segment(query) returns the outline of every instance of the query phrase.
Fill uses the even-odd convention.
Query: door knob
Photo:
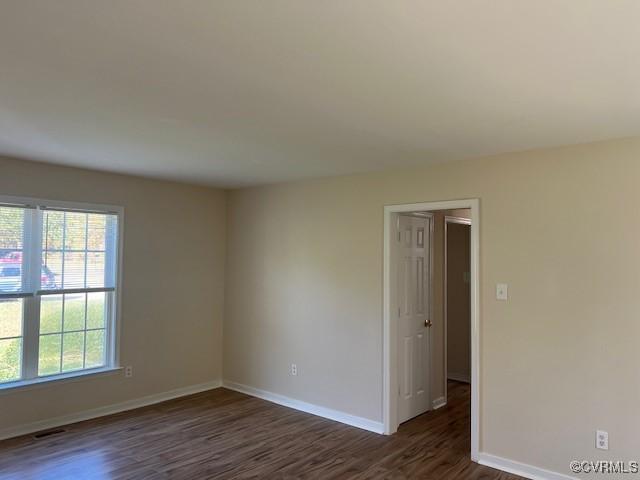
[[[428,319],[426,320],[425,321],[425,327],[431,327],[432,325],[432,321]]]

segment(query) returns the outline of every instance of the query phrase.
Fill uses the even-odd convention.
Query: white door
[[[396,235],[397,255],[397,295],[399,320],[398,325],[398,366],[399,392],[398,415],[400,423],[410,419],[431,409],[430,386],[430,284],[430,232],[432,218],[404,215],[400,215],[397,224],[400,234]]]

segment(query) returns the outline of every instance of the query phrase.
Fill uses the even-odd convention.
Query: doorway
[[[464,383],[471,383],[471,320],[470,281],[471,219],[465,216],[444,216],[444,280],[443,284],[444,292],[444,356],[446,380]],[[447,398],[447,381],[445,381],[445,402]]]
[[[478,297],[479,261],[479,201],[475,199],[385,206],[384,212],[383,359],[383,418],[386,435],[397,431],[399,424],[415,415],[432,409],[438,405],[431,393],[432,342],[433,288],[431,277],[433,262],[433,251],[433,211],[469,209],[471,240],[469,282],[471,321],[470,335],[471,339],[471,419],[470,423],[471,459],[477,461],[479,433],[479,301]],[[413,302],[413,310],[406,304],[401,302]],[[446,388],[446,369],[442,377]]]

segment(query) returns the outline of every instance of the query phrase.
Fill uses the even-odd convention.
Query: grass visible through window
[[[0,382],[4,382],[19,379],[21,375],[22,326],[22,299],[5,299],[0,301]]]
[[[41,308],[41,327],[38,375],[47,375],[87,368],[102,366],[105,362],[105,293],[53,295],[42,297]]]
[[[39,375],[46,375],[86,368],[98,367],[105,364],[105,293],[95,293],[66,295],[64,306],[64,333],[62,322],[62,295],[43,296],[41,304],[41,331],[39,351]],[[19,379],[21,372],[21,358],[22,338],[16,338],[22,336],[22,301],[14,299],[0,302],[0,383]],[[85,297],[86,299],[86,327],[87,331],[85,337]]]

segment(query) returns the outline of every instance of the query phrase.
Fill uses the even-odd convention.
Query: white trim
[[[451,216],[444,216],[443,241],[444,260],[443,267],[443,303],[444,345],[444,385],[443,385],[445,400],[448,398],[448,389],[447,380],[450,378],[468,383],[470,383],[469,375],[465,376],[465,380],[459,380],[450,376],[448,370],[448,311],[447,307],[448,301],[448,295],[447,286],[448,278],[447,274],[448,268],[448,224],[451,223],[462,224],[471,226],[471,219],[467,218]]]
[[[125,209],[121,206],[105,204],[98,204],[79,201],[66,201],[47,199],[35,197],[12,196],[0,195],[0,203],[2,203],[19,206],[26,206],[33,208],[40,206],[45,206],[49,208],[56,208],[74,211],[101,213],[121,214]]]
[[[124,217],[125,211],[124,207],[111,207],[116,209],[117,215],[117,230],[116,263],[117,269],[115,281],[115,315],[111,315],[113,322],[110,335],[110,346],[112,367],[120,367],[120,353],[122,322],[122,312],[123,284],[124,256]]]
[[[195,385],[180,388],[143,397],[97,408],[22,425],[7,428],[0,430],[0,440],[19,436],[75,423],[91,419],[131,410],[198,393],[214,389],[220,387],[222,382],[216,380]]]
[[[49,386],[53,383],[69,383],[92,377],[113,374],[118,372],[123,369],[120,367],[100,367],[92,369],[82,369],[64,373],[38,377],[30,380],[22,380],[0,384],[0,395],[4,395],[35,388]]]
[[[452,372],[448,372],[446,376],[447,379],[459,382],[467,383],[471,383],[470,376],[469,374],[463,374]]]
[[[472,379],[471,388],[471,459],[476,462],[478,458],[480,434],[479,430],[480,352],[479,305],[479,233],[480,227],[479,204],[479,199],[458,200],[384,206],[383,271],[383,414],[384,433],[393,434],[398,428],[397,415],[397,397],[391,393],[397,391],[397,383],[396,360],[390,352],[395,351],[394,344],[396,339],[395,330],[396,321],[391,311],[390,286],[391,247],[390,240],[392,214],[406,212],[463,209],[470,208],[473,227],[471,234],[471,357],[472,364],[471,375]]]
[[[444,396],[442,396],[435,399],[432,402],[432,406],[433,410],[436,410],[440,408],[446,406],[447,402]]]
[[[480,453],[478,457],[478,463],[493,468],[534,480],[573,480],[577,478],[574,477],[533,466],[504,458],[485,453]]]
[[[320,406],[295,399],[278,394],[234,382],[224,379],[222,385],[226,388],[284,406],[290,408],[328,419],[369,431],[380,434],[384,432],[383,423]]]
[[[20,373],[20,378],[32,379],[37,377],[38,373],[40,314],[41,305],[39,300],[34,295],[23,298],[23,329],[22,333],[23,341],[21,353],[24,369]],[[42,253],[41,248],[31,248],[32,245],[42,245],[42,213],[38,208],[30,209],[29,221],[25,221],[25,229],[22,252],[23,258],[23,282],[25,281],[25,269],[27,274],[27,281],[31,291],[37,291],[41,287]],[[24,264],[25,259],[28,264]]]
[[[37,296],[58,295],[65,294],[88,293],[99,293],[103,292],[108,293],[113,292],[117,289],[114,287],[97,287],[93,288],[72,288],[68,289],[46,290],[37,290],[33,296]]]
[[[472,224],[471,219],[463,217],[447,216],[445,216],[444,219],[445,223],[451,223],[462,224],[471,226]]]
[[[435,296],[434,279],[434,269],[435,247],[434,243],[435,223],[435,216],[431,213],[426,214],[430,217],[429,244],[429,287],[429,320],[433,322],[434,314],[434,300]],[[428,345],[429,349],[428,362],[429,362],[428,369],[429,374],[428,381],[429,400],[431,401],[433,410],[440,407],[433,407],[433,395],[432,380],[434,371],[433,364],[433,339],[432,328],[429,328],[429,336]]]

